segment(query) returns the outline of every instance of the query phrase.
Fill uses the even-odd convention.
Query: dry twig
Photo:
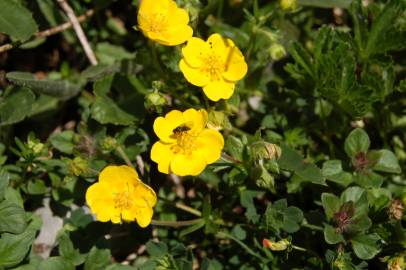
[[[68,17],[70,21],[83,48],[87,57],[92,65],[97,65],[97,60],[93,51],[91,48],[86,36],[73,10],[68,3],[64,0],[58,0],[58,2]]]
[[[62,24],[46,30],[39,32],[35,34],[35,38],[45,38],[56,34],[64,31],[72,27],[72,22],[67,22]],[[94,9],[91,9],[87,11],[82,15],[78,17],[77,18],[78,22],[82,22],[93,15],[94,15]],[[0,53],[3,53],[16,47],[18,46],[10,43],[6,43],[8,44],[1,45],[0,48]]]

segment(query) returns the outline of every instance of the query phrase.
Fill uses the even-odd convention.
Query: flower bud
[[[221,130],[225,128],[229,128],[230,126],[230,124],[227,117],[225,113],[220,111],[210,111],[208,115],[208,125],[207,123],[208,128],[214,129],[217,130]]]
[[[297,1],[295,0],[280,0],[280,5],[283,10],[295,10],[297,7]]]
[[[117,148],[117,142],[115,138],[108,136],[101,141],[101,147],[103,152],[110,152]]]
[[[286,52],[285,48],[280,44],[278,43],[276,43],[272,45],[271,46],[269,49],[269,53],[271,58],[275,61],[277,61],[285,57],[287,53]]]
[[[76,157],[72,160],[70,160],[68,167],[69,172],[73,175],[78,176],[88,173],[89,169],[87,160],[84,159],[80,157]]]
[[[275,160],[279,159],[282,153],[281,148],[275,144],[270,143],[263,141],[256,141],[258,142],[254,142],[251,146],[251,149],[253,156],[256,160]]]
[[[402,220],[403,216],[404,206],[401,199],[393,199],[391,203],[388,210],[390,218],[396,220]]]
[[[147,107],[156,106],[162,106],[166,104],[166,100],[164,96],[158,92],[153,92],[149,94],[147,94],[145,99],[145,103]],[[147,106],[148,105],[150,106]]]
[[[277,242],[272,242],[272,241],[267,239],[263,239],[262,243],[264,248],[270,249],[273,251],[281,251],[285,250],[289,247],[290,243],[289,240],[285,239],[283,239]]]

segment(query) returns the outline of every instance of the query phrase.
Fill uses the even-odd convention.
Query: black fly
[[[185,125],[181,125],[179,126],[174,129],[173,128],[173,133],[175,134],[179,134],[190,130],[190,128]]]

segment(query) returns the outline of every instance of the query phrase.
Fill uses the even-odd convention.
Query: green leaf
[[[325,241],[329,244],[336,244],[342,242],[344,242],[344,239],[342,235],[338,233],[336,229],[330,225],[328,225],[326,224],[324,228],[324,235]]]
[[[320,8],[332,8],[336,7],[343,8],[348,8],[350,5],[352,1],[353,0],[299,0],[297,1],[298,5],[306,6],[310,6]]]
[[[369,32],[368,39],[365,52],[367,57],[375,53],[380,51],[380,41],[385,39],[385,34],[392,26],[394,22],[402,12],[404,4],[402,4],[400,0],[391,0],[384,5],[384,9],[374,21]]]
[[[243,190],[240,195],[240,202],[242,206],[246,208],[245,217],[246,215],[247,219],[254,223],[258,222],[260,218],[260,216],[257,212],[254,202],[253,198],[257,196],[262,193],[261,192],[250,190]]]
[[[179,234],[179,237],[182,237],[198,230],[205,226],[206,223],[204,219],[201,220],[201,221],[193,225],[181,230]]]
[[[234,226],[234,227],[231,232],[232,235],[239,240],[245,240],[247,234],[245,230],[239,225],[238,225]]]
[[[324,161],[322,168],[322,173],[324,177],[328,180],[339,184],[344,186],[348,186],[352,181],[352,176],[350,173],[346,172],[343,171],[341,161],[339,160],[329,160],[325,162]]]
[[[111,75],[120,71],[120,66],[118,65],[114,65],[100,64],[95,66],[91,66],[85,69],[81,74],[81,75],[85,80],[96,81],[100,80],[106,77],[107,76]]]
[[[24,41],[31,37],[39,29],[31,14],[29,10],[20,4],[16,1],[12,0],[0,0],[0,32],[4,33],[12,37],[21,41]]]
[[[74,270],[75,268],[75,266],[68,260],[62,257],[58,256],[54,257],[51,257],[43,261],[38,265],[37,269],[46,270],[54,270],[58,269],[59,270]]]
[[[28,194],[37,195],[43,194],[47,192],[47,188],[43,180],[39,179],[37,179],[33,181],[29,181],[27,185],[27,192]]]
[[[50,139],[51,145],[60,151],[60,152],[68,154],[72,154],[73,150],[75,146],[74,141],[73,141],[75,133],[71,130],[67,130],[62,132],[53,134]]]
[[[111,256],[110,251],[111,250],[105,249],[98,249],[97,247],[93,246],[89,253],[84,265],[84,270],[98,270],[103,269],[109,264]]]
[[[383,150],[376,151],[380,154],[378,160],[374,166],[373,165],[373,170],[378,171],[397,174],[401,173],[401,169],[397,158],[394,154],[394,153],[388,150],[383,149]]]
[[[360,128],[356,128],[348,135],[345,141],[344,147],[345,151],[349,157],[353,158],[359,153],[366,153],[368,150],[370,146],[370,140],[368,135],[364,130]]]
[[[85,255],[81,254],[80,254],[79,250],[74,248],[73,244],[69,238],[69,234],[65,233],[62,233],[59,237],[59,254],[65,259],[71,263],[76,266],[82,264],[85,260]]]
[[[5,191],[8,186],[10,177],[9,173],[5,171],[0,169],[0,199],[1,201],[4,197]]]
[[[363,235],[358,235],[352,238],[351,242],[352,244],[353,249],[357,257],[364,260],[368,260],[373,258],[380,252],[380,248],[378,243],[376,242],[380,241],[380,238],[378,234],[374,233],[375,234]]]
[[[7,232],[15,234],[19,234],[23,232],[27,227],[25,211],[22,208],[15,204],[4,199],[0,204],[0,232]]]
[[[354,186],[355,187],[350,187],[348,188],[342,193],[340,199],[342,204],[343,203],[348,202],[352,201],[352,202],[356,203],[364,197],[365,197],[365,191],[363,188]]]
[[[278,161],[278,165],[279,165],[281,169],[287,170],[295,172],[295,174],[301,178],[302,182],[311,182],[317,184],[325,184],[325,182],[321,170],[314,164],[306,162],[302,156],[297,152],[286,145],[285,144],[281,144],[282,153],[281,157]]]
[[[341,203],[339,198],[333,194],[329,193],[322,193],[321,198],[323,207],[326,215],[329,220],[333,218],[335,213],[337,213],[340,209]]]
[[[126,125],[133,125],[136,120],[136,118],[130,114],[124,111],[114,103],[114,101],[108,97],[104,96],[98,96],[95,101],[91,108],[91,112],[92,118],[102,124]]]
[[[297,42],[293,42],[290,48],[290,52],[295,61],[307,72],[310,77],[315,78],[315,72],[313,63],[313,59],[303,46],[299,43]]]
[[[0,100],[0,126],[8,125],[17,123],[21,121],[25,118],[30,115],[32,106],[35,101],[35,96],[29,89],[25,88],[13,88],[11,93],[2,100]]]
[[[265,223],[267,228],[271,228],[277,232],[279,232],[281,229],[289,233],[294,233],[300,229],[300,225],[303,219],[303,212],[299,208],[292,206],[288,207],[286,199],[281,199],[268,206],[265,212]]]
[[[100,63],[104,64],[111,65],[118,61],[120,61],[126,59],[134,59],[135,57],[135,53],[131,53],[125,50],[123,47],[115,45],[105,42],[99,42],[97,45],[95,53],[96,53],[96,55],[100,61]]]
[[[6,74],[6,78],[11,82],[16,85],[28,88],[38,93],[58,98],[62,100],[66,100],[75,96],[79,93],[81,89],[81,85],[70,82],[65,80],[61,81],[42,79],[43,80],[36,79],[34,75],[30,73],[24,72],[10,72]]]
[[[159,257],[157,258],[164,256],[168,253],[168,248],[166,244],[161,242],[149,241],[146,245],[146,249],[149,255],[153,257]]]
[[[24,259],[28,252],[35,238],[36,232],[41,226],[41,218],[32,216],[34,217],[31,222],[24,232],[20,234],[3,233],[0,239],[0,267],[11,267],[16,265]]]

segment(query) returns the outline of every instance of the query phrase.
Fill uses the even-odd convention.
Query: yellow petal
[[[246,75],[248,68],[248,67],[241,52],[238,48],[234,46],[229,49],[229,51],[226,62],[226,71],[222,74],[225,79],[231,81],[236,81],[240,80]]]
[[[170,163],[173,158],[173,153],[171,149],[172,144],[166,144],[160,141],[158,141],[152,146],[151,153],[151,158],[154,162],[158,163],[158,170],[162,173],[164,173],[169,174],[170,168]]]
[[[189,66],[194,67],[200,67],[202,64],[202,56],[206,54],[208,51],[210,47],[208,45],[205,41],[201,39],[196,37],[193,37],[188,40],[187,45],[182,48],[182,52],[184,60],[186,61]]]
[[[234,92],[235,84],[231,82],[229,82],[222,80],[218,80],[220,81],[214,81],[203,87],[203,90],[205,94],[209,99],[213,101],[217,101],[220,99],[229,99],[232,95]]]
[[[119,166],[113,166],[111,165],[104,168],[99,175],[99,182],[102,183],[110,183],[113,189],[119,189],[127,186],[128,183],[136,183],[140,181],[137,173],[134,169],[130,167],[125,165]]]
[[[216,54],[226,56],[227,47],[232,44],[229,44],[229,39],[225,39],[220,35],[216,33],[214,34],[213,34],[208,38],[207,42],[212,50],[216,52]]]
[[[172,0],[141,0],[141,2],[138,13],[145,14],[151,14],[156,13],[167,14],[167,13],[169,9],[170,1]]]
[[[155,206],[157,201],[157,197],[154,190],[149,186],[141,182],[135,187],[133,194],[134,194],[134,204],[140,206],[144,207],[146,206],[151,208]]]
[[[206,126],[208,120],[208,116],[207,112],[203,109],[202,109],[198,111],[194,109],[189,109],[183,112],[183,116],[186,122],[187,123],[191,123],[190,129],[191,128],[190,134],[199,134]]]
[[[203,155],[208,165],[216,161],[220,158],[222,149],[223,149],[224,145],[224,139],[222,135],[218,131],[210,129],[205,129],[199,136],[196,141],[198,151]]]
[[[185,77],[187,81],[194,85],[199,86],[201,87],[207,85],[210,81],[210,79],[207,72],[202,72],[198,69],[190,66],[182,59],[179,63],[179,67]]]
[[[184,24],[185,25],[181,25],[170,27],[169,31],[167,31],[161,35],[160,39],[159,37],[160,41],[166,43],[163,45],[171,46],[175,46],[186,42],[186,41],[192,37],[193,33],[193,29],[188,25]]]
[[[194,176],[198,175],[203,171],[207,164],[203,156],[196,152],[192,152],[192,153],[188,155],[178,154],[174,156],[174,158],[171,163],[171,171],[175,174],[180,176],[184,176],[189,175]]]
[[[169,5],[169,10],[168,15],[170,15],[170,23],[173,25],[179,25],[183,24],[185,25],[189,23],[189,15],[186,9],[178,8],[175,1],[171,1],[171,2]]]
[[[136,212],[136,220],[138,224],[141,228],[144,228],[148,226],[151,222],[153,214],[153,209],[148,207],[141,207],[143,208],[138,208]]]
[[[154,131],[159,138],[161,140],[165,142],[173,142],[176,140],[170,136],[174,135],[173,134],[173,129],[174,129],[184,123],[183,115],[181,111],[176,110],[172,110],[172,111],[166,114],[165,117],[158,117],[154,122],[153,127]]]

